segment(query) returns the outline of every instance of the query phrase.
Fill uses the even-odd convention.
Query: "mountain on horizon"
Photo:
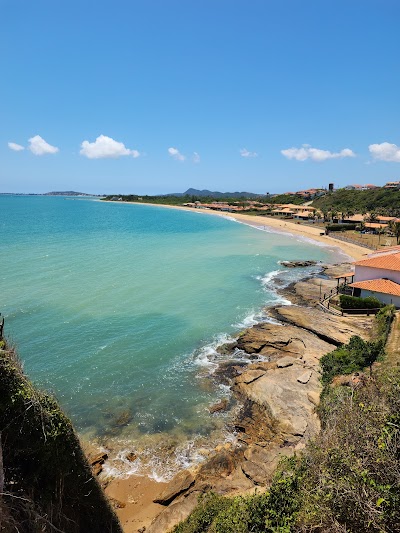
[[[188,190],[183,193],[175,193],[164,195],[167,196],[193,196],[202,197],[225,198],[256,198],[266,196],[265,194],[260,194],[248,192],[222,192],[206,190],[198,190],[193,188],[189,188]]]

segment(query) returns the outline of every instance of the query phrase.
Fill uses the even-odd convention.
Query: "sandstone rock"
[[[176,475],[167,486],[161,493],[161,494],[154,499],[154,503],[158,503],[163,505],[167,505],[179,495],[186,491],[195,481],[193,475],[189,471],[185,470]]]
[[[89,456],[89,462],[91,466],[98,464],[104,464],[105,460],[109,459],[108,458],[108,454],[106,453],[97,453],[97,454]]]
[[[312,373],[312,371],[310,370],[301,374],[297,379],[298,382],[304,384],[308,383],[309,379],[310,380]]]
[[[314,391],[310,391],[307,393],[307,397],[308,399],[313,405],[318,406],[320,402],[320,395],[318,392]]]
[[[204,479],[208,477],[226,477],[233,472],[236,465],[236,461],[235,454],[227,451],[228,450],[222,450],[217,453],[209,458],[206,463],[201,466],[197,475],[197,479]]]
[[[93,476],[97,476],[102,472],[103,468],[101,463],[95,463],[91,468]]]
[[[237,383],[250,383],[255,380],[264,375],[266,371],[262,370],[258,370],[248,369],[250,370],[245,370],[242,374],[235,379],[236,384]]]
[[[336,346],[347,343],[352,335],[358,335],[364,338],[369,336],[369,328],[371,324],[371,319],[367,317],[363,318],[357,317],[356,319],[347,317],[342,317],[325,313],[318,309],[293,306],[278,307],[274,311],[275,315],[282,320],[302,328],[313,333],[323,340]]]
[[[243,471],[245,475],[249,478],[257,485],[265,485],[268,479],[268,475],[264,468],[257,464],[248,460],[243,462],[241,466]]]
[[[178,500],[170,505],[162,512],[158,515],[146,531],[146,533],[165,533],[171,530],[178,523],[186,519],[196,506],[198,502],[198,498],[201,493],[197,491],[191,493],[186,497],[182,497]]]
[[[280,368],[285,368],[293,365],[294,361],[294,358],[289,356],[285,356],[277,361],[277,367]]]
[[[336,287],[337,283],[335,280],[328,280],[320,278],[313,278],[308,280],[295,283],[293,290],[295,294],[294,300],[290,295],[289,298],[295,303],[303,303],[307,305],[317,305],[320,298],[323,294],[330,292],[330,290]]]
[[[251,353],[255,352],[267,357],[271,360],[269,363],[259,362],[252,364],[260,368],[272,368],[271,364],[285,355],[290,355],[295,358],[300,358],[303,356],[305,360],[315,364],[320,357],[335,348],[333,345],[323,341],[313,334],[290,324],[282,325],[267,323],[262,323],[246,330],[240,336],[237,341],[237,347],[247,353]]]

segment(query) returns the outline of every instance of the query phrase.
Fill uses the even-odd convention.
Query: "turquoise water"
[[[208,378],[221,357],[215,351],[216,344],[261,317],[259,312],[263,305],[278,301],[273,284],[274,272],[280,269],[278,260],[303,259],[329,260],[332,251],[285,235],[266,232],[216,216],[149,206],[108,203],[86,199],[47,197],[0,196],[1,258],[0,285],[0,310],[6,318],[6,333],[15,343],[27,373],[41,387],[53,392],[82,434],[108,447],[121,457],[123,449],[141,449],[143,464],[162,467],[157,452],[163,445],[180,465],[195,459],[200,444],[213,442],[211,434],[225,431],[226,415],[209,415],[208,407],[229,392]],[[288,278],[299,275],[299,271],[286,274]]]

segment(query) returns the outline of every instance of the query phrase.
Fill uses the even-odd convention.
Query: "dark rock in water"
[[[228,400],[226,399],[224,399],[219,402],[209,407],[209,410],[211,414],[215,413],[216,412],[223,411],[227,410],[228,406]]]
[[[109,459],[108,458],[108,454],[106,453],[98,453],[98,454],[90,456],[89,457],[89,461],[91,466],[93,466],[97,464],[104,464],[105,460]]]
[[[89,462],[91,466],[93,476],[97,476],[102,472],[103,468],[102,466],[104,463],[108,458],[108,454],[106,453],[99,453],[97,454],[89,457]]]
[[[280,264],[285,267],[288,268],[295,268],[302,267],[313,266],[317,264],[317,261],[313,260],[294,260],[292,261],[281,261]]]
[[[216,370],[214,374],[215,379],[219,382],[227,384],[230,384],[232,379],[237,376],[241,374],[241,370],[247,363],[240,363],[233,361],[229,361],[220,364]]]
[[[179,495],[181,494],[191,487],[195,481],[193,476],[190,472],[186,470],[181,472],[173,478],[167,486],[161,493],[161,494],[154,499],[154,503],[158,503],[163,505],[167,505]]]
[[[129,462],[133,462],[137,459],[137,455],[133,452],[129,452],[126,456],[126,458]]]

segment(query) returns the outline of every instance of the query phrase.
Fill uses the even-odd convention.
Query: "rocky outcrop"
[[[193,484],[195,480],[192,473],[186,470],[184,470],[177,475],[173,479],[167,486],[159,496],[154,499],[154,503],[159,503],[163,505],[167,505],[180,494],[188,490]]]
[[[240,334],[235,342],[219,347],[219,353],[227,355],[238,350],[244,351],[253,362],[246,365],[231,361],[221,364],[214,375],[215,379],[229,385],[242,407],[236,418],[237,445],[219,450],[193,473],[193,478],[187,473],[177,476],[156,501],[173,502],[157,518],[150,527],[149,533],[163,533],[190,514],[196,505],[198,497],[201,493],[211,490],[224,495],[233,495],[265,490],[270,483],[277,466],[282,457],[289,456],[305,447],[306,442],[320,430],[320,422],[316,413],[321,391],[319,359],[338,345],[348,341],[353,334],[367,338],[371,320],[362,318],[352,319],[326,314],[316,307],[320,291],[336,285],[336,281],[319,278],[295,283],[288,289],[284,289],[286,298],[289,290],[294,301],[307,303],[307,307],[283,306],[271,311],[278,323],[266,322],[247,329]],[[216,413],[228,405],[222,402],[210,407],[210,412]]]
[[[313,266],[317,264],[317,261],[313,260],[294,260],[290,261],[280,261],[281,265],[287,268],[297,268],[302,267]]]
[[[367,317],[363,318],[351,319],[347,317],[342,317],[324,313],[319,309],[314,309],[295,306],[278,307],[274,311],[274,315],[279,319],[290,324],[308,331],[316,335],[321,339],[336,346],[343,344],[348,342],[351,336],[358,335],[364,338],[368,337],[372,322],[372,318]]]

